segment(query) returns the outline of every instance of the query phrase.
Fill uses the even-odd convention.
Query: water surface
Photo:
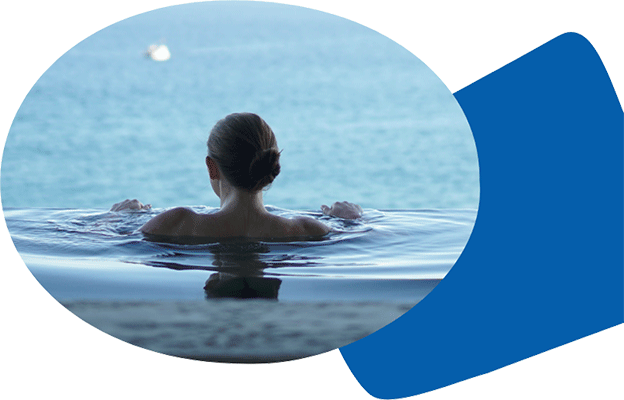
[[[269,211],[286,217],[303,214],[317,218],[332,226],[335,231],[320,239],[301,241],[249,241],[231,240],[202,244],[161,243],[148,240],[137,229],[145,222],[162,210],[133,213],[113,213],[101,210],[18,208],[5,210],[8,227],[16,247],[30,270],[45,288],[57,299],[158,300],[168,299],[191,300],[225,297],[248,297],[273,298],[282,301],[396,301],[416,303],[446,275],[459,256],[469,238],[476,215],[475,210],[366,210],[363,219],[350,221],[327,217],[315,212],[297,212],[268,206]],[[212,212],[214,207],[193,207],[196,212]]]

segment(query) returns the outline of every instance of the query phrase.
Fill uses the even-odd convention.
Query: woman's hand
[[[322,205],[321,209],[324,215],[332,216],[341,218],[346,219],[356,219],[361,217],[363,213],[362,209],[358,204],[350,203],[345,201],[343,202],[335,202],[331,208],[326,205]]]
[[[151,209],[151,204],[144,205],[136,199],[131,200],[127,199],[123,201],[115,204],[111,207],[110,211],[126,211],[143,210],[147,210]]]

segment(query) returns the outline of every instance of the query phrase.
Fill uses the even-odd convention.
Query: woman
[[[232,237],[265,238],[274,238],[320,236],[327,234],[331,229],[320,221],[307,217],[286,218],[272,214],[266,210],[263,203],[262,190],[271,184],[280,171],[280,153],[274,133],[265,121],[257,115],[250,113],[239,113],[229,115],[217,123],[212,130],[208,140],[208,155],[205,159],[213,190],[220,199],[220,208],[217,212],[209,214],[198,214],[189,208],[179,207],[168,210],[153,218],[140,228],[143,233],[162,236],[178,236],[224,238]],[[336,202],[331,208],[325,205],[321,206],[323,214],[348,219],[356,219],[362,215],[362,208],[358,205],[346,202]],[[143,205],[137,200],[126,200],[113,205],[111,211],[150,209],[151,205]]]

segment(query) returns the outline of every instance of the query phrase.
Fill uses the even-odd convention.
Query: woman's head
[[[258,115],[250,113],[236,113],[227,116],[216,123],[211,132],[207,143],[208,147],[208,156],[213,159],[228,182],[238,188],[252,192],[260,190],[273,182],[280,171],[280,166],[279,162],[280,154],[275,136],[268,124]]]

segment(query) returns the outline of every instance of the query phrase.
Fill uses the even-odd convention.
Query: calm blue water
[[[412,300],[427,293],[451,268],[467,241],[474,222],[479,195],[477,155],[471,131],[457,102],[441,81],[418,58],[380,34],[346,20],[315,11],[283,5],[229,2],[185,5],[158,10],[120,22],[84,40],[59,59],[35,84],[17,113],[6,142],[1,168],[1,201],[13,241],[34,276],[57,298],[195,298],[253,287],[263,295],[279,289],[279,299],[379,299]],[[319,242],[191,245],[160,244],[147,241],[134,230],[159,210],[184,204],[209,213],[219,202],[212,192],[204,162],[208,133],[215,122],[231,112],[255,111],[272,126],[282,150],[282,171],[264,197],[274,212],[289,215],[305,211],[315,216],[321,205],[344,199],[362,205],[367,211],[364,220],[350,223],[328,220],[339,232]],[[156,208],[149,213],[129,214],[107,213],[112,203],[134,197]],[[158,63],[142,55],[149,45],[163,40],[170,47],[172,59]],[[203,288],[211,276],[211,294]]]
[[[137,213],[112,213],[102,210],[9,208],[4,211],[14,244],[35,277],[58,300],[85,299],[145,300],[164,299],[201,299],[207,297],[237,297],[237,289],[245,281],[262,293],[268,291],[280,300],[317,301],[397,301],[415,304],[430,291],[451,268],[466,244],[476,217],[475,210],[399,210],[381,211],[366,209],[363,219],[348,221],[327,217],[314,212],[296,212],[270,207],[271,212],[287,217],[304,214],[320,219],[334,228],[335,232],[320,240],[288,242],[242,242],[238,241],[203,244],[156,243],[147,240],[135,230],[161,210]],[[195,207],[196,212],[211,212],[217,208]],[[210,290],[203,289],[212,278]]]
[[[125,198],[137,198],[158,208],[185,205],[219,206],[211,190],[204,162],[206,138],[213,124],[228,113],[242,111],[258,112],[273,127],[282,150],[282,172],[264,197],[267,204],[292,209],[313,209],[336,200],[348,200],[374,209],[477,208],[479,191],[477,155],[470,129],[458,104],[443,83],[418,58],[384,36],[352,22],[320,12],[285,5],[228,2],[186,5],[166,8],[124,20],[89,37],[61,57],[36,83],[18,111],[6,142],[1,171],[1,194],[3,207],[105,208]],[[159,63],[142,56],[148,45],[164,40],[172,52],[171,60]]]

